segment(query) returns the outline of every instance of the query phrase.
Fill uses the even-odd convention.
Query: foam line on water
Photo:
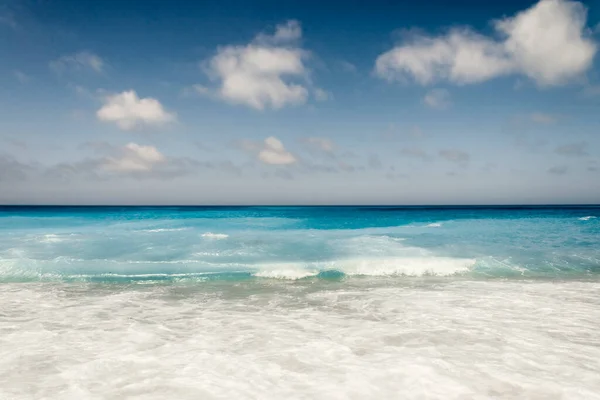
[[[476,259],[467,259],[443,257],[404,257],[400,258],[371,258],[339,260],[304,264],[300,263],[290,263],[278,265],[264,265],[253,276],[270,278],[295,280],[318,275],[323,272],[330,271],[336,271],[346,276],[408,276],[412,277],[431,276],[450,276],[467,273],[475,264]]]
[[[225,239],[229,237],[229,235],[222,233],[217,233],[207,232],[201,235],[201,236],[208,239],[214,239],[218,240],[221,239]]]

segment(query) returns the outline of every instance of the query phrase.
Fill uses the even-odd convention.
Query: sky
[[[477,0],[394,1],[236,0],[174,1],[0,0],[0,204],[192,204],[509,204],[600,203],[600,0],[578,1],[557,0],[484,2]]]

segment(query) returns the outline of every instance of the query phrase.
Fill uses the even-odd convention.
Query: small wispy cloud
[[[210,88],[207,87],[201,84],[192,84],[194,85],[187,86],[182,89],[181,94],[182,96],[186,97],[207,96],[211,96],[212,94]]]
[[[51,61],[49,65],[52,70],[57,73],[63,73],[67,71],[71,71],[90,70],[96,73],[103,73],[107,64],[105,62],[102,58],[95,54],[87,51],[83,51],[75,54],[63,56],[53,61]]]
[[[339,62],[340,67],[342,70],[343,71],[349,73],[357,73],[358,71],[357,67],[353,64],[347,61],[343,60]]]
[[[8,27],[14,30],[18,30],[19,29],[19,25],[13,13],[8,11],[4,11],[0,8],[0,25],[3,25]]]
[[[585,148],[589,145],[585,142],[580,142],[576,143],[567,144],[560,146],[555,149],[555,153],[560,155],[572,157],[584,157],[589,155]]]
[[[558,119],[556,116],[550,114],[538,112],[533,112],[535,113],[530,114],[529,119],[533,122],[539,124],[550,125],[556,123]]]
[[[591,85],[586,87],[585,87],[582,92],[584,97],[593,98],[591,97],[596,97],[600,96],[600,85]]]
[[[404,128],[399,127],[394,124],[390,124],[386,130],[380,136],[381,140],[392,141],[410,141],[422,139],[427,136],[419,126],[415,126]]]
[[[21,71],[17,70],[16,69],[13,73],[15,77],[21,84],[25,84],[29,82],[30,82],[31,78],[26,74]]]
[[[400,155],[407,157],[417,158],[419,159],[426,160],[430,159],[430,157],[428,153],[424,150],[420,148],[404,148],[400,150]]]
[[[307,148],[310,152],[316,152],[332,154],[334,151],[336,146],[333,140],[325,137],[308,137],[300,140]]]
[[[314,96],[317,101],[326,101],[332,99],[332,97],[333,97],[331,93],[320,88],[316,88],[314,91]]]
[[[470,160],[470,154],[464,151],[455,149],[449,149],[447,150],[442,150],[439,152],[439,156],[448,161],[454,163],[465,166]]]
[[[424,104],[432,108],[437,109],[444,109],[448,108],[451,104],[449,91],[445,89],[433,89],[426,93],[423,99]]]

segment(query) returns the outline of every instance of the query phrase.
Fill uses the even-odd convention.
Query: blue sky
[[[577,2],[561,0],[485,2],[468,0],[454,2],[354,1],[325,3],[313,1],[140,1],[118,2],[0,0],[0,203],[45,204],[421,204],[600,203],[600,70],[597,56],[600,38],[600,1]]]

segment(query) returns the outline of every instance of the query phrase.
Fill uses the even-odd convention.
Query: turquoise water
[[[572,279],[595,278],[600,270],[600,206],[546,207],[371,207],[0,207],[0,281],[66,280],[99,281],[239,280],[272,278],[287,279],[339,279],[364,276],[431,276],[489,278],[557,278]]]
[[[600,336],[600,208],[596,207],[304,207],[130,207],[4,207],[0,209],[0,399],[374,399],[600,399]]]

